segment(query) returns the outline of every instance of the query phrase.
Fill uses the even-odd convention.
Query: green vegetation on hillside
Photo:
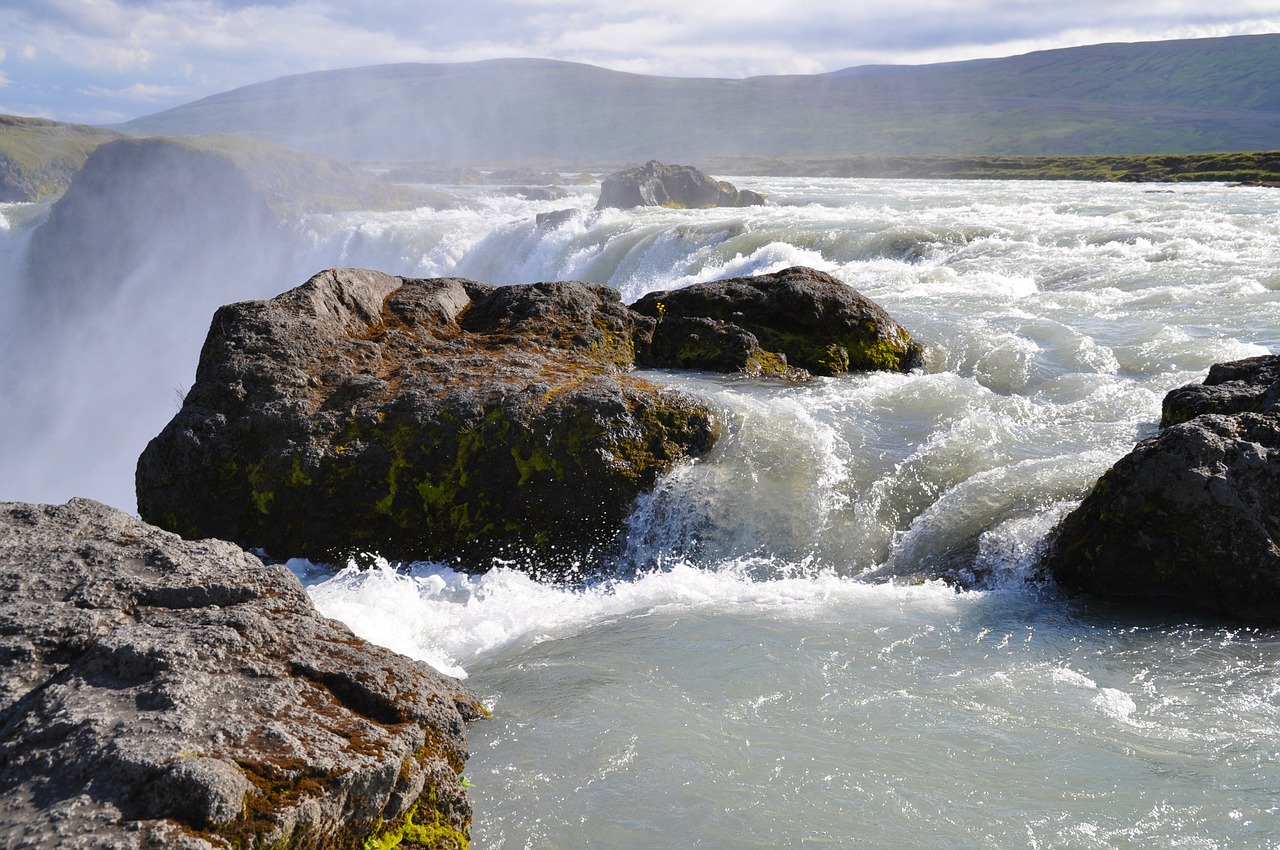
[[[1280,151],[1261,152],[1103,156],[994,156],[976,157],[898,156],[771,158],[725,157],[709,159],[700,165],[718,174],[780,176],[899,178],[1078,180],[1134,182],[1172,182],[1213,181],[1280,186]]]
[[[61,194],[92,151],[103,142],[124,138],[123,134],[101,128],[55,122],[37,118],[0,115],[0,202],[23,202],[36,201]]]
[[[457,199],[444,194],[387,181],[352,166],[317,153],[292,150],[269,142],[224,135],[142,140],[109,130],[32,118],[0,115],[0,202],[31,202],[62,196],[93,152],[103,144],[115,143],[134,147],[140,154],[151,149],[143,141],[162,141],[184,148],[223,156],[240,169],[277,215],[286,218],[309,212],[406,209],[422,206],[449,207],[457,205]]]

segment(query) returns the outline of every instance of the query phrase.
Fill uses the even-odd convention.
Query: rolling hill
[[[547,60],[495,60],[461,64],[389,65],[297,75],[241,88],[123,124],[118,128],[134,135],[224,133],[243,135],[361,160],[560,160],[574,162],[661,159],[683,161],[718,156],[993,155],[1176,153],[1280,149],[1280,34],[1067,48],[1004,58],[921,66],[864,66],[825,74],[725,79],[672,78],[621,73],[586,65]]]

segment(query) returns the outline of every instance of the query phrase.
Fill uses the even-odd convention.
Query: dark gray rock
[[[693,167],[680,165],[667,165],[651,159],[647,164],[611,174],[603,179],[597,210],[609,208],[630,208],[642,206],[671,206],[685,208],[740,207],[765,204],[766,197],[750,190],[740,190],[726,181],[718,181]]]
[[[631,306],[633,310],[654,320],[654,332],[639,339],[636,359],[641,366],[708,369],[718,371],[741,371],[751,374],[795,374],[796,369],[823,376],[870,370],[908,371],[923,365],[922,348],[910,338],[910,334],[881,308],[829,274],[803,267],[794,267],[777,273],[696,284],[677,290],[650,293]]]
[[[1203,413],[1230,414],[1248,412],[1271,412],[1280,394],[1280,358],[1272,354],[1213,365],[1203,383],[1187,385],[1169,392],[1163,401],[1161,427],[1185,422]]]
[[[582,217],[583,214],[581,210],[570,208],[535,214],[535,222],[537,227],[547,230],[553,230]]]
[[[1206,383],[1172,391],[1164,402],[1165,418],[1173,423],[1144,441],[1107,471],[1078,508],[1066,517],[1055,534],[1044,566],[1064,586],[1098,594],[1169,600],[1256,623],[1280,623],[1280,413],[1273,408],[1280,357],[1270,356],[1214,366]]]
[[[142,454],[136,471],[141,516],[187,537],[217,536],[279,555],[341,556],[371,550],[394,559],[461,558],[464,566],[483,570],[494,558],[539,553],[528,564],[574,563],[610,545],[636,498],[678,460],[708,451],[718,434],[715,418],[701,402],[629,375],[637,330],[652,323],[622,306],[616,289],[571,281],[496,288],[458,279],[410,280],[360,270],[330,270],[275,299],[229,305],[216,313],[193,386],[180,412]]]
[[[466,836],[471,811],[458,777],[467,756],[464,722],[483,713],[476,696],[460,684],[395,653],[366,643],[336,622],[318,615],[295,576],[220,540],[188,542],[98,503],[78,499],[61,506],[0,503],[0,846],[7,848],[222,848],[231,847],[360,848],[369,836],[396,830],[409,818],[438,825],[442,835]]]

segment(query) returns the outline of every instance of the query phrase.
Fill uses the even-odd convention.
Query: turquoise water
[[[132,467],[139,450],[175,411],[216,304],[283,291],[325,267],[353,264],[411,276],[464,275],[494,283],[576,278],[613,284],[630,300],[654,289],[805,264],[830,272],[884,306],[926,346],[928,367],[916,374],[851,376],[791,387],[702,374],[654,376],[704,396],[723,413],[727,435],[707,458],[677,469],[637,506],[628,526],[627,578],[549,586],[507,569],[470,577],[430,563],[340,573],[296,563],[319,607],[366,637],[470,680],[495,714],[471,727],[475,848],[1025,847],[1280,847],[1280,647],[1276,633],[1065,597],[1030,577],[1048,531],[1110,464],[1155,427],[1164,392],[1202,377],[1211,364],[1280,347],[1280,193],[1231,187],[732,178],[736,184],[769,193],[768,208],[592,212],[592,188],[557,203],[531,203],[474,189],[465,210],[313,216],[300,226],[294,273],[270,293],[213,288],[163,300],[124,290],[47,363],[8,356],[39,381],[7,384],[0,469],[5,498],[52,502],[83,494],[132,509]],[[13,281],[28,230],[0,226],[0,283]],[[583,214],[555,231],[537,229],[532,216],[569,205]],[[21,326],[11,286],[0,290],[0,331]],[[976,578],[977,588],[959,592],[936,574]],[[0,205],[5,223],[31,212]]]
[[[1155,427],[1164,391],[1201,377],[1211,363],[1275,350],[1280,329],[1280,194],[1219,186],[1103,186],[1088,184],[734,179],[768,193],[775,205],[760,210],[587,212],[560,230],[540,233],[529,216],[555,206],[496,201],[489,211],[314,220],[314,249],[351,251],[342,258],[416,275],[458,273],[498,282],[577,277],[617,285],[627,298],[689,282],[807,264],[833,273],[889,309],[928,349],[925,373],[827,379],[797,388],[702,375],[657,375],[712,400],[731,427],[711,457],[673,472],[631,518],[628,556],[638,575],[626,580],[548,587],[506,570],[470,578],[433,565],[309,577],[317,604],[364,635],[470,679],[495,712],[471,728],[476,846],[488,848],[1007,847],[1280,847],[1280,646],[1275,633],[1068,598],[1028,578],[1049,529],[1111,463]],[[978,589],[961,592],[927,577],[943,572],[983,578]]]

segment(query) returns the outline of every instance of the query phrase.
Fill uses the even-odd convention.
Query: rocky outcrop
[[[293,223],[303,213],[358,209],[401,209],[424,205],[449,206],[455,199],[370,178],[325,157],[231,136],[193,139],[123,139],[98,146],[32,238],[26,269],[27,288],[60,303],[90,302],[95,308],[133,279],[149,275],[163,277],[170,288],[198,290],[201,276],[255,276],[265,280],[278,280],[294,253]]]
[[[1231,414],[1250,412],[1271,413],[1280,397],[1280,357],[1269,355],[1213,365],[1202,383],[1189,385],[1170,391],[1163,400],[1160,427],[1165,427],[1186,422],[1204,413]]]
[[[641,206],[667,206],[685,208],[740,207],[764,204],[767,198],[751,190],[739,190],[730,183],[717,180],[690,166],[668,165],[652,160],[642,166],[638,166],[606,176],[602,181],[600,198],[595,209],[618,208],[631,208]]]
[[[264,195],[230,157],[169,139],[111,141],[95,150],[43,224],[33,234],[26,259],[25,286],[29,299],[42,311],[57,311],[61,323],[68,313],[97,312],[114,297],[142,285],[156,290],[147,298],[164,301],[175,289],[192,293],[205,289],[204,275],[229,277],[238,283],[245,274],[265,281],[282,275],[294,248],[290,237]]]
[[[62,507],[0,503],[0,846],[21,850],[96,848],[355,848],[392,845],[397,836],[416,836],[427,847],[465,847],[471,813],[459,775],[467,755],[464,724],[484,711],[469,689],[402,656],[361,641],[341,624],[318,615],[295,576],[220,540],[186,541],[95,502],[75,499]]]
[[[629,374],[637,328],[652,322],[622,306],[616,289],[583,283],[547,283],[497,288],[458,279],[410,280],[368,271],[331,269],[275,299],[229,305],[216,312],[192,388],[178,414],[142,453],[136,475],[141,517],[188,537],[217,536],[279,555],[329,556],[372,550],[394,559],[460,558],[467,567],[484,568],[494,559],[537,553],[536,563],[571,565],[610,544],[636,497],[679,460],[708,451],[718,434],[714,416],[702,403]]]
[[[1062,585],[1096,594],[1172,600],[1257,623],[1280,623],[1280,412],[1274,404],[1280,393],[1280,357],[1268,356],[1214,366],[1206,382],[1174,390],[1164,400],[1164,427],[1108,470],[1078,508],[1062,521],[1051,546],[1045,567]]]
[[[640,340],[636,361],[643,366],[702,369],[753,374],[796,375],[796,369],[823,376],[870,370],[908,371],[923,364],[922,349],[885,311],[839,280],[823,272],[795,266],[777,273],[697,284],[677,290],[650,293],[634,304],[632,309],[654,320],[654,331]]]

